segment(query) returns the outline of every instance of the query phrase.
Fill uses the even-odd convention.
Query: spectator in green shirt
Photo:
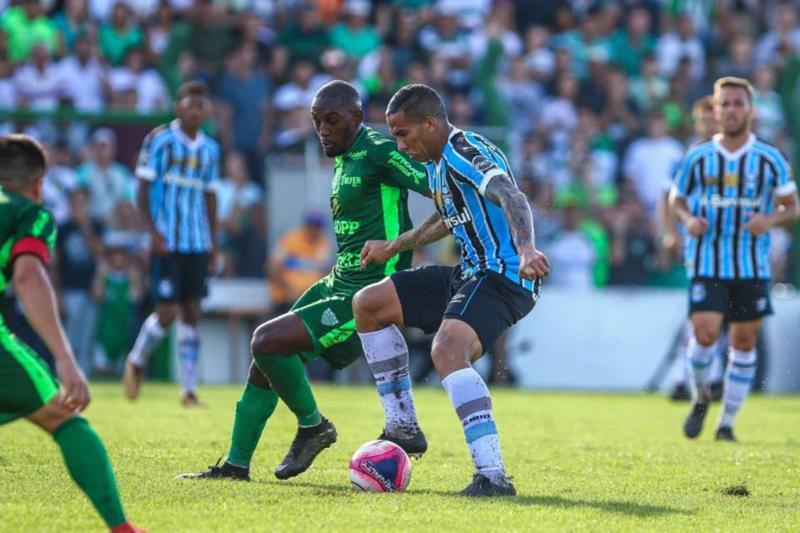
[[[142,46],[143,35],[142,31],[135,23],[131,9],[125,2],[119,1],[114,6],[110,22],[101,26],[99,34],[99,43],[102,54],[111,64],[116,66],[121,64],[129,47]]]
[[[371,11],[370,3],[365,0],[347,0],[343,6],[342,12],[347,22],[338,24],[332,28],[330,34],[332,44],[350,56],[360,59],[376,49],[381,45],[382,39],[373,26],[368,24],[368,18]]]
[[[640,67],[644,58],[654,53],[656,45],[656,40],[650,32],[651,21],[649,13],[643,8],[634,8],[628,16],[626,30],[621,30],[614,34],[611,41],[612,61],[620,66],[628,76],[635,77],[640,76]]]
[[[56,54],[60,47],[60,43],[58,31],[54,23],[44,13],[40,0],[24,0],[21,4],[7,9],[0,17],[0,28],[6,34],[8,45],[8,56],[12,63],[19,63],[28,59],[34,46],[41,43],[45,45],[51,56]]]
[[[87,4],[86,0],[66,0],[63,11],[59,11],[53,18],[54,24],[62,36],[67,52],[73,52],[75,43],[79,35],[90,35],[93,31],[93,27],[88,15]]]
[[[281,29],[278,36],[278,42],[281,50],[279,54],[284,64],[288,62],[293,64],[299,61],[311,61],[315,64],[319,63],[322,53],[330,44],[330,39],[328,31],[321,23],[316,7],[309,4],[303,4],[295,20],[290,19]]]

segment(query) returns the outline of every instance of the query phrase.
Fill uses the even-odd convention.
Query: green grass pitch
[[[711,412],[705,432],[695,443],[682,438],[680,427],[688,404],[672,404],[660,396],[542,393],[496,390],[492,392],[506,464],[520,494],[517,498],[488,501],[466,500],[454,495],[470,481],[471,465],[459,423],[445,394],[437,388],[417,387],[418,416],[431,444],[427,456],[413,464],[411,484],[405,494],[358,494],[350,488],[347,470],[348,458],[359,445],[380,433],[383,417],[374,388],[316,386],[320,409],[338,426],[339,442],[321,455],[311,469],[296,479],[279,483],[272,474],[294,435],[294,417],[281,405],[268,425],[254,460],[251,483],[172,479],[177,474],[207,467],[226,451],[238,387],[206,387],[200,391],[206,408],[180,408],[175,386],[147,384],[138,403],[124,401],[117,385],[99,384],[93,386],[94,402],[86,414],[108,446],[130,519],[153,532],[200,531],[493,531],[591,530],[702,531],[797,531],[800,526],[800,397],[751,397],[743,408],[737,429],[740,445],[713,442],[713,429],[719,406]],[[0,428],[0,531],[102,531],[102,523],[66,475],[56,446],[42,432],[21,421]],[[750,496],[726,495],[725,488],[745,484]]]

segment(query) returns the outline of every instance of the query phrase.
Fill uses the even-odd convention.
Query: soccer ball
[[[351,459],[349,467],[349,474],[352,485],[357,491],[372,492],[400,492],[405,490],[410,480],[411,474],[411,464],[408,456],[402,448],[391,442],[383,440],[375,440],[366,443],[357,449]]]

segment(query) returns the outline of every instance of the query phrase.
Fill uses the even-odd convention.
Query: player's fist
[[[520,277],[524,279],[541,279],[549,275],[550,269],[549,261],[543,253],[533,247],[527,247],[522,249],[520,256]]]
[[[757,236],[762,234],[769,230],[771,226],[769,218],[767,216],[760,214],[754,214],[746,224],[743,228],[752,234]]]
[[[157,231],[151,231],[151,250],[152,254],[159,255],[165,255],[169,252],[165,238],[162,234]]]
[[[387,262],[390,258],[397,254],[393,241],[379,240],[369,240],[365,242],[360,255],[361,263],[361,268],[366,268],[369,264],[374,263],[382,264]]]
[[[88,384],[84,375],[80,368],[76,365],[73,358],[60,358],[56,364],[56,370],[62,386],[59,399],[59,403],[65,408],[72,411],[76,410],[82,411],[87,407],[90,402],[90,397]]]
[[[708,222],[705,218],[699,217],[690,217],[686,222],[686,227],[689,234],[695,237],[699,237],[705,234],[708,228]]]

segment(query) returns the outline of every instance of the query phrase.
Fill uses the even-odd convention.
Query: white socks
[[[693,401],[700,401],[704,403],[708,402],[704,389],[704,385],[716,347],[715,343],[707,347],[700,345],[694,336],[691,337],[687,351],[691,367],[689,384],[691,388],[692,397]]]
[[[731,347],[729,351],[729,359],[724,378],[723,408],[718,427],[733,427],[735,417],[748,394],[756,371],[757,358],[755,348],[748,351],[741,351]]]
[[[400,331],[394,324],[378,331],[359,334],[367,362],[374,376],[385,415],[386,433],[399,438],[409,438],[419,432],[409,374],[409,356],[406,342]]]
[[[196,326],[192,326],[182,323],[178,323],[178,352],[181,369],[181,382],[184,393],[195,393],[198,381],[198,364],[200,345],[199,335]]]
[[[127,360],[135,367],[142,369],[146,367],[153,350],[163,338],[166,332],[160,324],[156,313],[151,313],[144,322],[134,344],[133,348],[129,354]]]
[[[469,367],[452,373],[445,377],[442,382],[462,423],[466,439],[476,471],[484,475],[496,483],[506,483],[504,467],[496,425],[493,416],[491,400],[487,386],[481,377],[473,368]]]

